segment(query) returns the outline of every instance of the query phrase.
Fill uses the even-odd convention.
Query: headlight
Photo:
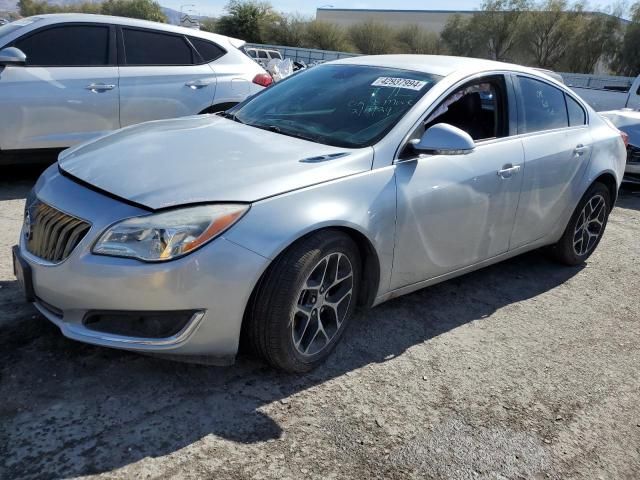
[[[94,254],[134,258],[145,261],[166,261],[185,255],[198,248],[222,233],[241,218],[248,209],[249,205],[227,204],[192,207],[127,219],[108,228],[101,236],[92,249]]]

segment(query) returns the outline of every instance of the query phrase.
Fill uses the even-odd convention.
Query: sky
[[[270,2],[277,11],[289,13],[299,13],[311,17],[315,15],[316,8],[330,5],[336,8],[392,9],[457,10],[479,10],[482,0],[393,0],[370,0],[366,1],[330,0],[323,2],[323,0],[312,1],[290,0],[271,0]],[[183,5],[188,4],[184,8],[185,12],[190,10],[195,14],[213,16],[218,16],[224,13],[224,7],[228,0],[159,0],[160,5],[180,10]],[[605,8],[618,2],[616,0],[604,0],[590,3]],[[188,6],[195,5],[195,7]]]

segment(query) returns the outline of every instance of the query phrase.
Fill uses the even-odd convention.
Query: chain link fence
[[[562,76],[564,81],[568,86],[599,89],[608,89],[622,91],[627,91],[630,87],[635,79],[634,77],[628,77],[605,75],[599,75],[557,72]],[[308,64],[314,64],[342,58],[360,56],[357,54],[341,52],[274,45],[252,44],[247,44],[246,47],[251,48],[259,48],[273,50],[278,50],[283,56],[283,58],[290,58],[293,60],[301,60]]]

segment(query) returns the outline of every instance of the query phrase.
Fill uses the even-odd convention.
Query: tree
[[[348,42],[344,31],[340,26],[330,23],[316,20],[311,22],[307,25],[304,47],[335,51],[350,51],[351,47]]]
[[[439,53],[440,49],[440,41],[437,34],[428,31],[416,24],[399,28],[396,33],[396,39],[398,44],[397,48],[403,53],[420,54],[432,54]]]
[[[480,55],[491,59],[500,61],[509,60],[517,41],[523,14],[530,8],[526,0],[485,0],[480,11],[472,17],[469,26],[469,38],[480,47]]]
[[[207,32],[212,32],[212,33],[216,31],[217,21],[215,18],[211,17],[205,17],[207,18],[202,18],[200,21],[200,30]]]
[[[567,12],[567,0],[545,0],[536,5],[534,9],[526,12],[522,15],[520,24],[521,28],[521,38],[524,49],[530,56],[533,66],[550,69],[556,69],[563,58],[573,36],[578,16],[577,12]]]
[[[102,14],[149,20],[159,22],[166,22],[167,20],[159,3],[153,0],[106,0],[102,5]]]
[[[471,56],[474,51],[474,46],[470,32],[470,28],[471,20],[463,18],[460,14],[453,14],[447,21],[441,33],[441,39],[447,52],[453,55],[462,56]]]
[[[394,30],[390,27],[384,24],[375,22],[370,20],[351,26],[349,30],[349,35],[352,42],[359,52],[365,54],[383,54],[392,52],[394,48]]]
[[[299,15],[286,15],[282,14],[277,16],[274,21],[268,24],[265,29],[264,40],[268,43],[296,47],[300,47],[304,45],[307,25],[310,21]]]
[[[638,55],[638,47],[640,44],[640,2],[636,2],[631,9],[631,23],[626,27],[621,45],[619,50],[616,54],[613,64],[614,69],[618,74],[628,76],[636,76],[640,74],[640,55]]]
[[[43,0],[19,0],[17,5],[21,16],[25,17],[42,14],[55,13],[101,13],[101,8],[100,4],[87,2],[68,6],[50,4]]]
[[[160,6],[156,1],[150,0],[108,0],[101,4],[88,2],[78,4],[66,5],[52,5],[43,0],[19,0],[18,5],[21,16],[29,16],[48,13],[89,13],[111,15],[142,19],[160,22],[166,22],[166,18]]]
[[[616,8],[610,14],[600,13],[587,13],[580,11],[576,16],[572,37],[567,48],[567,53],[563,68],[571,72],[588,73],[593,73],[599,62],[610,63],[619,47],[621,34],[621,20],[622,12]]]
[[[277,16],[268,2],[249,0],[231,0],[225,8],[227,14],[220,18],[216,28],[217,32],[227,36],[239,38],[251,43],[263,43],[263,34],[268,24],[276,20]]]

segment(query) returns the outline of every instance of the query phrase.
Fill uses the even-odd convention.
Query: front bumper
[[[30,267],[36,308],[47,318],[58,326],[64,335],[75,340],[103,346],[144,352],[219,359],[219,363],[230,363],[236,355],[245,307],[255,284],[268,264],[267,259],[221,237],[195,252],[177,260],[164,263],[144,263],[136,260],[94,255],[90,251],[92,243],[104,229],[119,220],[148,212],[85,188],[62,176],[56,169],[50,168],[36,184],[35,193],[38,199],[58,209],[91,222],[91,229],[67,259],[56,264],[46,262],[27,251],[24,236],[20,235],[19,254]],[[162,312],[192,310],[194,314],[181,331],[167,338],[133,337],[95,331],[85,326],[84,321],[88,314],[95,311],[142,312]]]

